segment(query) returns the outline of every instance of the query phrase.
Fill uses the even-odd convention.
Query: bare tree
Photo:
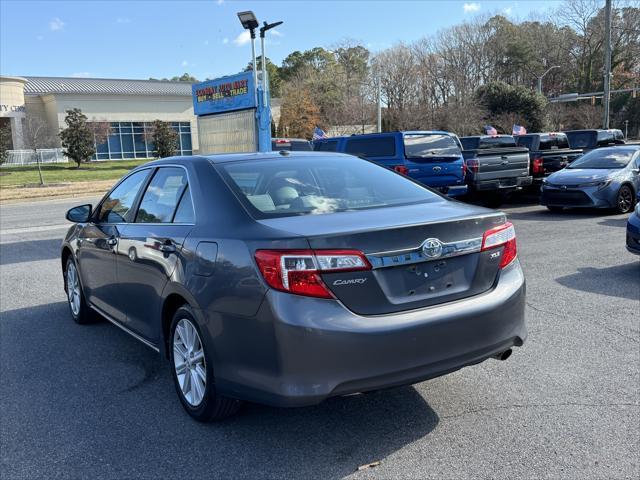
[[[40,184],[44,186],[44,181],[41,166],[41,161],[39,149],[48,148],[54,148],[57,144],[57,138],[51,132],[46,121],[41,117],[27,111],[26,117],[23,120],[22,136],[23,144],[28,148],[33,150],[36,160],[39,176]]]

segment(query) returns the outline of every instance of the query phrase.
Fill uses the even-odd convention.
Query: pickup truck
[[[564,131],[568,138],[570,147],[574,149],[582,149],[584,153],[602,147],[625,144],[624,136],[621,130],[617,129],[584,129],[582,130],[576,130]]]
[[[567,136],[563,133],[547,132],[549,133],[532,133],[514,136],[518,146],[529,148],[530,168],[533,179],[533,185],[539,189],[543,179],[550,174],[564,168],[573,161],[582,155],[583,151],[579,149],[570,149],[569,142]]]
[[[312,151],[313,149],[310,141],[304,139],[292,138],[294,139],[284,138],[272,138],[272,151],[279,151],[283,150],[294,151]]]
[[[405,131],[397,132],[367,134],[325,138],[314,141],[314,150],[346,153],[361,157],[393,170],[452,197],[466,194],[467,188],[465,181],[465,166],[462,154],[460,141],[455,134],[443,131]]]
[[[527,148],[518,147],[513,136],[509,135],[483,135],[481,136],[470,136],[460,138],[463,148],[463,154],[467,169],[466,182],[472,195],[481,195],[492,198],[492,206],[498,206],[502,199],[510,192],[533,184],[529,169],[529,153]]]

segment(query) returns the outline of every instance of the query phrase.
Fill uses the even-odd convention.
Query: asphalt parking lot
[[[536,205],[504,206],[517,231],[520,258],[528,281],[528,341],[505,362],[492,360],[412,387],[334,399],[312,408],[278,409],[249,404],[239,416],[221,423],[199,424],[190,419],[179,404],[167,364],[152,351],[107,322],[82,327],[72,322],[65,300],[58,256],[60,240],[65,231],[64,211],[84,199],[3,205],[0,211],[0,447],[2,478],[265,478],[481,478],[639,478],[640,467],[640,261],[624,249],[626,217],[591,211],[551,213]],[[358,466],[378,461],[378,466],[357,472]]]

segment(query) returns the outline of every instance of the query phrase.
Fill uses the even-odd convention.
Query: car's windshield
[[[566,168],[571,169],[620,169],[626,167],[635,154],[638,150],[634,149],[618,148],[606,148],[592,151],[582,156]]]
[[[236,162],[218,165],[222,174],[241,201],[256,218],[264,218],[311,214],[322,214],[438,201],[440,197],[421,186],[387,169],[356,157],[342,156],[316,156]]]
[[[427,158],[437,156],[461,156],[460,148],[458,144],[452,136],[443,134],[406,134],[404,138],[405,153],[407,158]]]

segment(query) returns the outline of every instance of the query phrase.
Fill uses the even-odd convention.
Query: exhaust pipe
[[[512,349],[510,348],[506,350],[493,356],[493,358],[498,359],[496,360],[504,361],[508,359],[511,355],[512,353]]]

